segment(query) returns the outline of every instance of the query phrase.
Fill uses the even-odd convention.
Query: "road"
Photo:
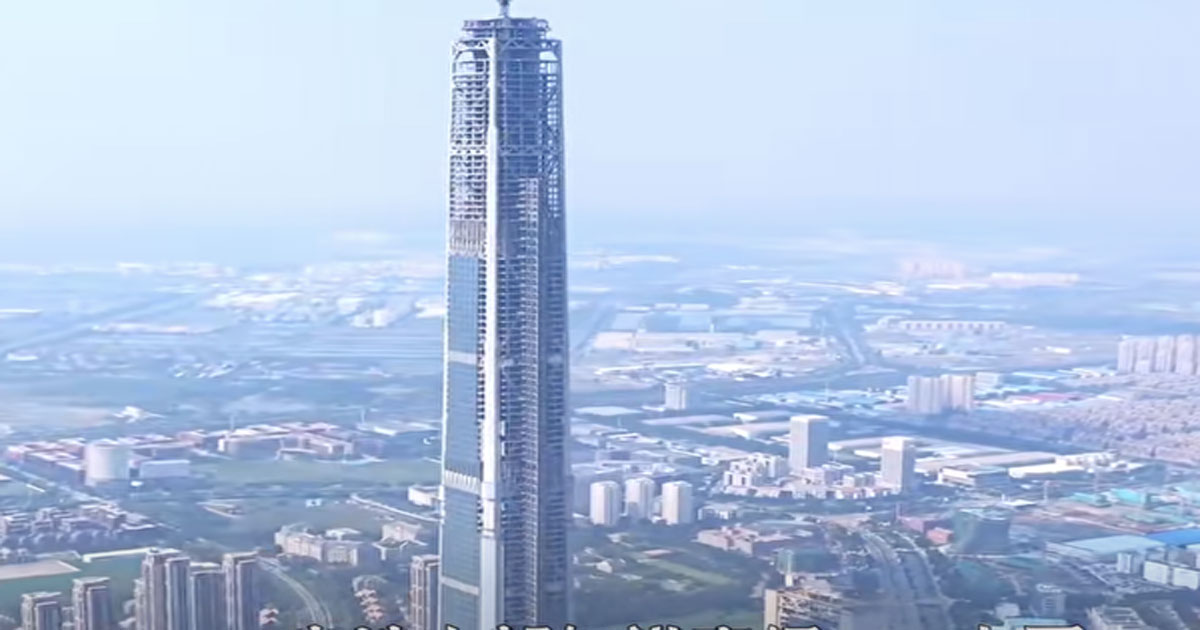
[[[265,571],[278,579],[291,589],[303,603],[306,609],[306,620],[313,620],[309,623],[325,628],[331,628],[333,624],[332,616],[327,607],[310,592],[303,584],[291,577],[277,561],[264,558],[259,561]]]
[[[872,532],[862,532],[868,552],[880,568],[881,587],[887,602],[886,607],[891,612],[889,630],[950,630],[948,620],[943,613],[942,600],[938,597],[934,583],[922,556],[911,550],[898,551],[880,536]]]

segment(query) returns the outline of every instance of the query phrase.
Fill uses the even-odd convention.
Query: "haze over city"
[[[1168,238],[1193,223],[1199,194],[1190,174],[1200,146],[1200,87],[1184,78],[1200,61],[1193,40],[1200,8],[1184,0],[1145,5],[1117,2],[801,2],[554,2],[526,0],[517,11],[547,16],[570,42],[573,74],[568,83],[572,226],[582,238],[611,233],[614,220],[662,231],[682,220],[702,231],[759,232],[768,224],[800,228],[971,235],[973,225],[1005,228],[1004,235],[1029,233],[1027,220],[1088,233],[1081,241],[1118,228]],[[367,229],[395,233],[423,230],[440,242],[443,166],[448,104],[444,51],[462,13],[487,9],[490,2],[297,1],[170,3],[136,0],[104,4],[67,0],[8,4],[0,24],[0,79],[8,94],[0,106],[0,230],[9,260],[36,234],[45,249],[81,252],[72,232],[118,234],[133,228],[141,241],[185,241],[191,232],[261,234],[284,225],[312,232]]]
[[[1181,2],[843,2],[811,1],[287,0],[101,3],[63,0],[0,7],[0,384],[0,630],[787,630],[1197,630],[1200,620],[1200,189],[1196,181],[1200,5]]]

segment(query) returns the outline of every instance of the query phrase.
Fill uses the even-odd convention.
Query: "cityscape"
[[[182,261],[0,263],[0,630],[264,630],[377,628],[487,630],[496,627],[876,630],[1080,627],[1090,630],[1189,630],[1200,626],[1200,261],[1164,251],[965,242],[936,232],[924,238],[768,229],[748,239],[691,233],[681,212],[678,232],[628,229],[576,238],[567,190],[567,123],[580,124],[563,92],[574,70],[550,22],[502,0],[461,23],[447,59],[405,59],[404,63],[449,63],[448,154],[421,156],[445,165],[442,238],[409,238],[399,247],[381,233],[340,234],[343,250],[281,264]]]

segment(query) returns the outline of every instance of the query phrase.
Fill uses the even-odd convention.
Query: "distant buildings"
[[[728,487],[752,487],[772,482],[786,475],[788,465],[783,458],[768,454],[756,453],[748,458],[731,462],[728,469],[723,473],[723,484]]]
[[[100,486],[119,483],[128,483],[130,477],[132,454],[131,446],[110,440],[100,440],[87,445],[84,458],[85,483],[89,486]]]
[[[637,477],[626,480],[624,492],[625,515],[633,522],[648,520],[653,516],[656,483],[653,479],[646,477]]]
[[[101,577],[76,579],[73,583],[71,598],[74,612],[74,630],[114,630],[116,617],[109,579]]]
[[[757,557],[764,557],[774,553],[795,542],[796,537],[776,531],[762,531],[741,527],[725,527],[718,529],[703,530],[698,533],[696,539],[698,543],[726,551],[738,552],[748,556]]]
[[[1035,586],[1030,607],[1032,613],[1040,617],[1049,618],[1064,618],[1066,613],[1066,592],[1058,585],[1046,583],[1040,583]]]
[[[689,389],[686,384],[680,383],[666,383],[664,386],[664,408],[669,411],[686,411],[691,403]]]
[[[354,567],[375,565],[380,553],[365,540],[357,530],[345,528],[334,529],[318,533],[302,523],[282,527],[275,535],[275,542],[285,554],[312,559],[323,564],[353,566]]]
[[[61,593],[53,592],[39,592],[22,595],[21,604],[21,616],[22,630],[61,630],[64,618],[61,600]]]
[[[869,630],[889,627],[887,607],[878,601],[857,598],[824,580],[805,580],[791,587],[780,589],[765,589],[764,594],[764,626],[770,628],[804,627],[835,628],[842,630]]]
[[[917,481],[916,474],[916,448],[915,443],[911,438],[903,437],[889,437],[882,440],[881,453],[881,465],[880,480],[883,485],[896,489],[899,493],[908,493],[915,490]]]
[[[1154,630],[1153,626],[1148,625],[1133,608],[1110,606],[1102,606],[1089,610],[1088,615],[1089,625],[1087,626],[1089,630]]]
[[[612,527],[619,524],[621,513],[621,486],[615,481],[597,481],[590,486],[590,519],[592,524],[603,527]]]
[[[969,412],[975,408],[975,376],[970,374],[946,374],[937,377],[909,376],[907,384],[907,410],[914,415],[938,415],[948,411]]]
[[[664,522],[669,525],[681,525],[693,523],[696,516],[696,508],[694,504],[692,484],[684,481],[674,481],[663,484],[662,491],[662,517]]]
[[[1183,375],[1196,375],[1200,369],[1200,358],[1198,354],[1200,347],[1196,335],[1185,335],[1173,336],[1165,335],[1156,337],[1127,337],[1118,342],[1117,363],[1117,372],[1125,374],[1162,374],[1171,373]]]
[[[413,557],[410,566],[410,588],[409,621],[412,630],[438,630],[438,579],[440,563],[438,555],[419,555]]]
[[[816,415],[798,415],[790,418],[789,449],[789,466],[793,475],[797,475],[805,469],[818,467],[828,462],[828,417]]]
[[[953,529],[954,535],[953,548],[958,554],[995,555],[1007,553],[1009,549],[1012,514],[1006,511],[988,508],[971,508],[959,510],[953,517]]]

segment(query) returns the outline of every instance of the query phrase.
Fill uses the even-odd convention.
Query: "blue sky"
[[[835,214],[850,222],[901,216],[907,222],[953,217],[967,228],[990,217],[1183,219],[1200,205],[1196,168],[1200,161],[1200,4],[1192,0],[1006,0],[1000,3],[953,0],[514,0],[514,13],[547,17],[566,45],[569,205],[575,221],[599,224],[613,219],[686,224],[694,217],[733,217],[751,225]],[[462,19],[495,13],[490,0],[25,0],[0,5],[0,228],[135,225],[145,228],[294,225],[397,230],[440,223],[443,212],[449,45]]]

